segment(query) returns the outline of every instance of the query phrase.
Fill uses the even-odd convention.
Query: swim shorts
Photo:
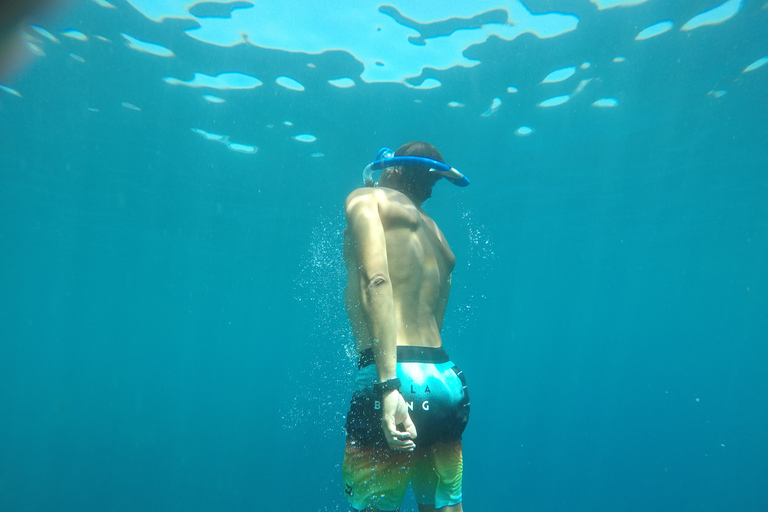
[[[400,392],[409,407],[409,413],[417,429],[416,447],[413,452],[405,453],[390,449],[385,440],[381,426],[380,401],[373,388],[378,379],[372,351],[366,350],[360,354],[354,391],[346,424],[347,442],[342,470],[347,499],[355,510],[362,510],[370,507],[385,511],[399,509],[410,482],[418,504],[439,507],[459,504],[462,499],[462,481],[463,467],[461,437],[469,418],[469,397],[463,372],[451,362],[446,352],[441,348],[398,346],[397,376],[401,381]]]

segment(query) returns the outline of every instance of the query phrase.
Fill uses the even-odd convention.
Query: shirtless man
[[[392,159],[373,162],[383,168],[380,180],[374,188],[358,188],[348,196],[345,207],[347,226],[344,233],[344,257],[348,275],[345,300],[358,351],[358,373],[346,425],[348,435],[342,472],[347,498],[354,510],[398,511],[410,481],[421,512],[435,511],[462,512],[462,455],[461,436],[469,416],[469,399],[463,374],[451,361],[442,347],[441,330],[449,294],[455,258],[440,229],[421,207],[435,183],[443,177],[463,187],[470,182],[462,174],[446,165],[435,147],[425,142],[411,142],[399,148]]]

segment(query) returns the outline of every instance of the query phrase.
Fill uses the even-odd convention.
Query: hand
[[[381,423],[385,438],[391,449],[403,452],[412,452],[415,448],[414,440],[417,436],[416,428],[408,413],[408,406],[399,391],[394,390],[385,394],[382,398],[382,418]],[[397,426],[402,424],[405,431],[398,431]]]

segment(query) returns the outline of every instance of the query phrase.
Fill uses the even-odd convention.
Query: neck
[[[416,199],[405,188],[394,183],[388,182],[383,182],[380,180],[377,186],[379,187],[388,188],[399,192],[406,196],[417,208],[421,209],[423,202]]]

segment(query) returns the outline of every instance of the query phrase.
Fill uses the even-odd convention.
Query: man
[[[449,294],[455,258],[440,229],[421,207],[437,181],[444,177],[461,186],[470,183],[464,176],[444,164],[442,157],[435,147],[425,142],[411,142],[398,149],[392,161],[401,161],[407,164],[383,168],[377,187],[357,189],[348,196],[345,207],[347,226],[344,233],[344,256],[348,276],[345,300],[359,355],[358,373],[346,425],[348,435],[342,472],[347,497],[354,510],[398,510],[410,481],[421,512],[435,511],[462,512],[462,455],[461,436],[469,416],[469,399],[463,374],[450,360],[442,347],[441,330]]]

